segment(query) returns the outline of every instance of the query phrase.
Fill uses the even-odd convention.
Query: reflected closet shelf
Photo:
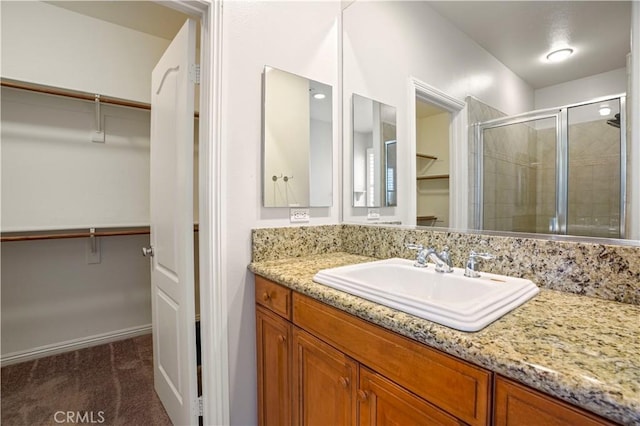
[[[431,155],[427,154],[417,153],[416,156],[417,158],[421,158],[433,160],[437,160],[438,158],[438,157]]]
[[[437,175],[431,175],[421,176],[417,176],[417,180],[426,180],[445,179],[449,179],[450,175],[448,174],[441,174]]]

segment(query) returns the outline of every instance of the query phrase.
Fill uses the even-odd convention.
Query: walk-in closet
[[[1,281],[2,367],[90,347],[152,334],[152,299],[150,261],[140,250],[150,246],[150,161],[151,73],[188,16],[151,2],[67,2],[2,2],[1,181]],[[196,112],[193,155],[194,263],[196,322],[198,305],[197,144],[198,137]]]

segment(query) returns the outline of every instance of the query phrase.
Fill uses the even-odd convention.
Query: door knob
[[[145,257],[149,256],[153,257],[154,255],[154,251],[152,246],[148,246],[150,247],[143,247],[142,249],[142,253]]]

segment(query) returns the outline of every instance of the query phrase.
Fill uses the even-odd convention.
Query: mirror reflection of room
[[[629,41],[631,2],[544,2],[498,2],[436,2],[353,2],[343,10],[343,88],[346,93],[365,93],[395,106],[398,111],[398,202],[395,208],[381,209],[381,222],[399,221],[403,224],[465,229],[632,239],[638,239],[640,195],[637,180],[640,150],[631,141],[634,136],[631,87],[637,87]],[[494,197],[491,207],[479,201],[478,189],[492,178],[478,174],[478,154],[472,125],[552,109],[558,110],[563,106],[571,106],[562,118],[567,125],[531,124],[540,136],[544,125],[568,136],[566,142],[556,141],[557,152],[544,154],[525,149],[517,159],[512,151],[520,143],[494,145],[489,167],[500,161],[518,165],[517,170],[501,173],[491,171],[500,184],[487,192],[484,202]],[[422,118],[416,114],[416,96],[450,111],[448,160],[419,145]],[[590,131],[584,131],[588,122],[576,123],[577,105],[610,99],[630,94],[625,105],[611,105],[608,114],[595,113]],[[371,220],[360,209],[345,202],[344,221],[363,222]],[[528,124],[513,125],[486,131],[497,136],[504,131],[524,132]],[[345,162],[345,191],[353,190],[351,163]],[[568,32],[554,32],[542,25],[527,25],[531,22],[551,22]],[[608,134],[618,130],[617,142],[610,142],[596,126],[604,125]],[[599,22],[598,32],[588,26],[589,19]],[[348,116],[344,125],[346,137],[351,137]],[[627,160],[613,154],[615,150],[626,152]],[[565,53],[565,61],[558,61],[553,53]],[[566,157],[564,170],[554,163]],[[620,129],[605,124],[620,121]],[[608,40],[604,49],[599,48],[603,39]],[[578,43],[578,39],[589,45],[590,50]],[[374,18],[378,26],[366,25]],[[570,17],[568,21],[559,20],[560,15]],[[588,158],[587,152],[600,153]],[[509,15],[509,23],[500,17]],[[477,219],[484,214],[485,223]],[[622,139],[629,141],[625,149]]]
[[[451,119],[449,112],[426,101],[416,98],[416,166],[417,192],[416,196],[417,216],[416,222],[418,226],[436,226],[449,227],[449,174],[450,164],[449,160],[450,144],[449,128]]]
[[[476,134],[480,155],[478,167],[481,172],[478,197],[482,207],[478,213],[479,228],[489,230],[579,235],[594,237],[625,238],[626,165],[627,161],[626,134],[620,131],[621,123],[625,123],[624,95],[534,112],[521,116],[500,118],[477,124],[479,130]]]
[[[332,90],[331,86],[271,67],[266,66],[264,72],[263,139],[263,207],[326,207],[332,205],[332,143],[333,139],[332,116]]]
[[[353,207],[387,207],[397,205],[397,164],[396,113],[395,108],[354,93],[353,97]]]

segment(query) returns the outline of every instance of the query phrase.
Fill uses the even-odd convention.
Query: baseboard
[[[4,366],[32,360],[39,358],[90,347],[151,333],[152,331],[152,324],[139,326],[91,336],[66,341],[42,346],[28,350],[15,352],[4,355],[0,358],[0,366]]]

